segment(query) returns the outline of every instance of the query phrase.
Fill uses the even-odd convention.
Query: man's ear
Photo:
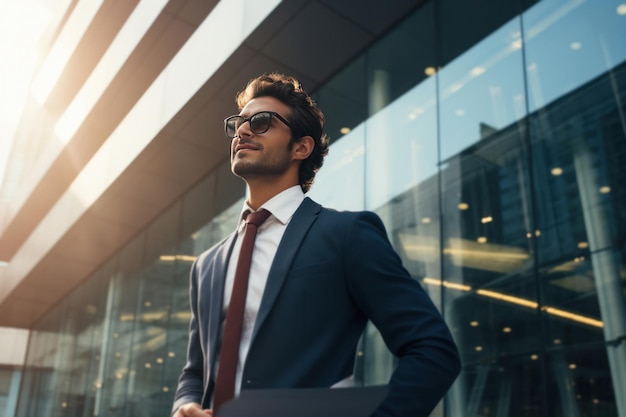
[[[310,136],[302,136],[299,140],[295,142],[292,148],[292,157],[296,160],[304,160],[308,158],[313,151],[314,147],[315,147],[315,143],[314,139]]]

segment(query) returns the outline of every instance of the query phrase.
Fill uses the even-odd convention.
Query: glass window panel
[[[363,208],[364,194],[364,130],[363,125],[359,125],[332,145],[322,167],[316,176],[314,184],[307,195],[317,202],[325,206],[345,210],[359,210]]]
[[[58,365],[58,360],[60,340],[59,331],[61,317],[65,306],[59,305],[48,314],[31,333],[28,344],[33,348],[28,350],[25,365],[25,372],[22,386],[27,390],[19,398],[17,415],[21,417],[29,417],[33,415],[40,415],[44,417],[54,416],[59,410],[60,401],[59,380],[61,371]]]
[[[440,46],[441,66],[446,66],[460,55],[465,53],[475,45],[482,42],[488,36],[520,13],[521,8],[537,2],[537,0],[525,0],[521,2],[517,0],[510,1],[492,0],[470,1],[450,0],[437,0],[438,7]]]
[[[448,408],[447,416],[515,416],[534,417],[542,415],[541,406],[541,389],[542,367],[544,363],[539,355],[535,353],[528,353],[483,361],[464,368],[462,376],[450,390],[446,404]],[[467,390],[466,398],[459,394],[463,389]],[[480,354],[479,346],[476,346],[477,354]]]
[[[366,122],[367,148],[366,158],[367,176],[366,208],[377,209],[415,187],[431,182],[436,183],[437,165],[437,127],[436,107],[433,101],[436,89],[434,79],[431,78],[423,82],[389,105]],[[435,206],[435,211],[418,213],[422,219],[427,218],[434,219],[438,213]],[[436,195],[422,195],[421,198],[436,199]],[[436,188],[429,187],[436,193]]]
[[[559,340],[555,338],[545,365],[548,369],[549,375],[550,392],[553,394],[545,408],[551,415],[607,417],[619,416],[614,396],[614,392],[611,388],[611,377],[606,373],[597,371],[610,368],[606,353],[601,344],[582,344],[567,348],[559,344]]]
[[[96,398],[96,412],[101,413],[105,411],[112,416],[123,416],[129,383],[129,379],[133,377],[130,360],[130,356],[133,350],[133,333],[136,319],[139,289],[139,281],[134,274],[117,271],[111,278],[107,291],[108,305],[107,304],[105,342],[102,347],[101,359],[102,363],[98,378],[95,383],[97,391]]]
[[[459,345],[464,366],[462,374],[449,393],[450,415],[486,415],[529,416],[541,413],[541,386],[522,382],[541,375],[541,340],[538,331],[538,301],[534,271],[533,241],[528,234],[533,225],[528,156],[522,48],[520,20],[515,19],[506,23],[439,71],[439,89],[441,157],[443,272],[441,281],[432,281],[430,285],[442,287],[444,303],[444,315]]]
[[[436,64],[435,51],[434,2],[425,2],[417,11],[409,15],[382,38],[369,48],[365,55],[366,63],[367,84],[359,86],[367,95],[368,110],[369,117],[375,113],[405,94],[409,90],[419,84],[431,75]]]
[[[104,322],[105,300],[101,297],[102,291],[106,284],[108,268],[104,267],[84,284],[76,289],[67,300],[69,307],[68,321],[69,321],[73,347],[73,355],[68,368],[68,374],[69,382],[68,395],[64,402],[62,409],[67,415],[86,416],[92,415],[94,411],[95,394],[96,390],[94,383],[99,370],[100,348],[103,338],[102,330]]]
[[[504,25],[446,66],[438,73],[439,81],[439,100],[441,145],[441,159],[445,160],[488,137],[494,133],[512,125],[524,117],[526,113],[524,86],[521,30],[519,19],[513,19]]]
[[[618,2],[569,1],[565,2],[545,1],[539,3],[524,14],[530,106],[530,132],[533,167],[536,220],[536,235],[540,288],[543,303],[541,309],[553,356],[549,366],[550,393],[559,400],[549,404],[555,413],[619,416],[626,410],[625,389],[626,345],[615,342],[626,335],[626,306],[623,243],[626,232],[626,194],[622,185],[626,182],[626,133],[624,97],[626,93],[626,52],[623,42],[626,37],[626,17]]]
[[[325,115],[325,130],[332,142],[334,142],[358,126],[367,116],[367,96],[365,75],[365,56],[360,56],[325,84],[314,96],[318,105],[323,111]]]
[[[191,237],[186,239],[178,246],[176,259],[173,263],[172,280],[170,291],[171,295],[171,305],[166,335],[167,339],[165,348],[163,352],[164,358],[162,376],[161,403],[168,404],[166,408],[170,407],[173,402],[174,395],[180,373],[185,363],[188,338],[189,321],[191,317],[189,303],[189,277],[191,265],[195,259],[193,252],[194,239]]]
[[[626,49],[623,44],[626,37],[626,15],[623,0],[606,0],[601,2],[578,0],[557,1],[553,0],[543,0],[523,14],[529,89],[529,102],[531,113],[556,99],[614,68],[626,59]]]
[[[377,212],[386,224],[392,243],[400,255],[405,266],[416,279],[439,278],[438,238],[439,234],[439,219],[437,169],[437,120],[435,100],[436,94],[435,74],[434,7],[433,2],[427,2],[406,19],[390,34],[371,48],[368,53],[369,95],[371,117],[365,122],[366,144],[366,208]],[[384,356],[373,356],[384,363]]]
[[[428,2],[400,24],[396,29],[372,47],[368,54],[367,68],[370,117],[366,122],[366,160],[367,178],[366,208],[376,210],[406,191],[435,176],[437,169],[435,82],[430,76],[435,73],[434,7],[432,2]],[[413,224],[416,214],[409,215]],[[420,215],[434,217],[434,213]],[[430,195],[425,198],[437,198]]]

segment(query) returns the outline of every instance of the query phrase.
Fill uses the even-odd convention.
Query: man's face
[[[292,133],[290,128],[276,117],[272,117],[272,121],[268,130],[263,133],[254,133],[250,127],[250,122],[245,122],[239,126],[231,143],[231,171],[245,180],[250,180],[263,178],[276,179],[286,175],[289,170],[295,168],[297,173],[297,167],[289,149],[289,143]],[[258,97],[250,101],[239,114],[247,119],[259,112],[269,111],[277,113],[289,122],[291,114],[289,107],[274,97]]]

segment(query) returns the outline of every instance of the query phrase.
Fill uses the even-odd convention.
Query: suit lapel
[[[306,197],[289,223],[281,240],[275,257],[269,272],[261,303],[254,327],[252,338],[252,343],[274,304],[287,275],[289,269],[305,235],[318,216],[321,206]]]

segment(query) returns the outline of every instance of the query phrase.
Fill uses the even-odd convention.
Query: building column
[[[583,210],[584,219],[591,257],[596,289],[603,327],[604,336],[617,409],[619,417],[626,417],[626,398],[623,394],[626,390],[626,341],[617,341],[626,335],[626,304],[620,276],[620,257],[613,245],[611,234],[613,216],[609,206],[600,197],[599,189],[602,184],[597,183],[590,151],[584,137],[578,136],[573,140],[574,150],[573,159],[577,183]],[[583,126],[579,127],[578,131],[582,131]]]

